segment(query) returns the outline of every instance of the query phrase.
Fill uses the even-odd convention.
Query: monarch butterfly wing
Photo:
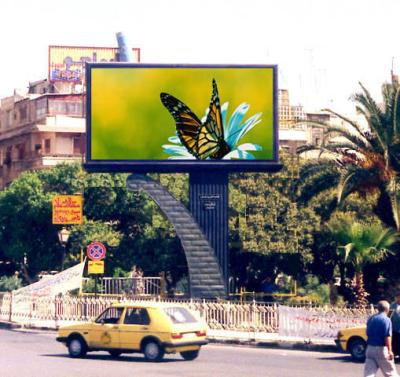
[[[204,159],[215,154],[217,154],[221,146],[225,144],[224,139],[223,127],[220,104],[217,86],[214,78],[212,84],[213,87],[211,100],[207,117],[205,122],[202,126],[199,133],[197,144],[198,153],[201,159]]]
[[[176,98],[166,93],[161,93],[160,97],[163,104],[168,110],[170,112],[176,123],[177,134],[180,140],[190,153],[199,159],[197,142],[202,124],[195,114],[182,102]]]
[[[218,139],[214,131],[209,132],[211,127],[211,130],[214,126],[207,122],[202,125],[198,136],[196,148],[198,152],[199,159],[205,159],[209,157],[218,151],[220,147]]]
[[[212,132],[219,140],[224,139],[224,135],[220,103],[217,86],[215,79],[213,79],[212,84],[212,95],[209,108],[209,112],[205,123],[208,127],[210,132]]]

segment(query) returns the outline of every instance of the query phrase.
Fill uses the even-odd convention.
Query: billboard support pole
[[[214,250],[225,284],[225,288],[227,289],[229,257],[228,256],[228,215],[229,193],[228,187],[229,181],[229,173],[225,171],[206,172],[202,171],[198,172],[189,172],[189,192],[190,212],[199,225]]]

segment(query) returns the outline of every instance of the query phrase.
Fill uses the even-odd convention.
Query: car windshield
[[[198,321],[196,319],[187,309],[179,307],[169,307],[164,309],[164,310],[174,324],[190,323],[194,323]]]

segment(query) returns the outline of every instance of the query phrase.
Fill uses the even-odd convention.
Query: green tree
[[[400,229],[400,214],[398,196],[398,181],[400,169],[400,104],[399,100],[400,88],[397,82],[383,84],[382,88],[383,104],[379,104],[373,99],[367,89],[361,85],[361,92],[353,96],[357,111],[363,116],[368,126],[367,130],[356,122],[331,110],[326,110],[342,121],[342,125],[313,122],[314,127],[322,127],[325,131],[324,142],[320,145],[309,145],[298,148],[298,152],[302,153],[314,150],[319,152],[320,159],[306,163],[301,171],[300,195],[303,201],[307,201],[316,194],[333,186],[337,186],[337,203],[341,203],[350,193],[357,192],[366,195],[378,192],[375,210],[380,219],[388,225]]]
[[[252,289],[257,289],[256,282],[263,279],[267,275],[274,276],[280,271],[296,276],[303,273],[313,259],[312,250],[315,235],[319,227],[320,219],[312,208],[299,206],[297,202],[296,189],[296,182],[299,165],[296,158],[283,154],[282,159],[285,166],[281,172],[273,174],[257,173],[232,175],[230,186],[230,230],[231,270],[239,279],[241,285],[252,286]]]
[[[35,172],[26,172],[18,179],[12,182],[8,188],[0,192],[0,242],[3,254],[15,264],[20,266],[24,277],[28,282],[32,281],[33,276],[42,270],[55,269],[61,260],[61,251],[57,236],[57,231],[51,221],[51,194],[43,191],[43,183]]]
[[[355,303],[359,306],[365,306],[367,303],[367,294],[364,288],[364,278],[363,274],[365,267],[369,264],[377,263],[386,258],[388,254],[392,252],[390,249],[397,240],[399,235],[391,228],[384,227],[381,223],[364,223],[355,221],[353,216],[343,216],[340,218],[333,218],[327,225],[330,232],[337,245],[337,254],[339,258],[343,279],[345,272],[344,268],[347,264],[351,264],[354,268],[355,273],[354,282]]]
[[[106,243],[108,251],[106,266],[107,273],[112,275],[118,269],[117,274],[130,270],[133,264],[141,265],[147,275],[156,275],[162,271],[171,271],[173,281],[177,281],[187,273],[186,258],[172,226],[160,212],[155,203],[142,192],[131,192],[126,189],[127,174],[88,174],[77,164],[62,164],[50,169],[24,173],[8,187],[0,192],[0,255],[13,266],[22,270],[25,281],[32,282],[39,271],[60,269],[62,251],[57,235],[60,226],[53,225],[51,219],[51,199],[55,194],[84,194],[84,207],[85,221],[83,225],[69,227],[71,232],[67,246],[66,267],[75,263],[79,260],[81,248],[85,250],[90,241],[98,240]],[[166,175],[159,178],[156,174],[154,179],[161,179],[161,183],[172,188],[173,194],[184,200],[187,195],[187,177],[183,175]],[[14,269],[8,268],[7,273],[12,274]]]

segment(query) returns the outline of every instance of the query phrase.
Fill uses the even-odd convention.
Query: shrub
[[[0,291],[10,291],[18,289],[22,287],[22,279],[21,279],[14,275],[15,276],[4,276],[0,277]]]

